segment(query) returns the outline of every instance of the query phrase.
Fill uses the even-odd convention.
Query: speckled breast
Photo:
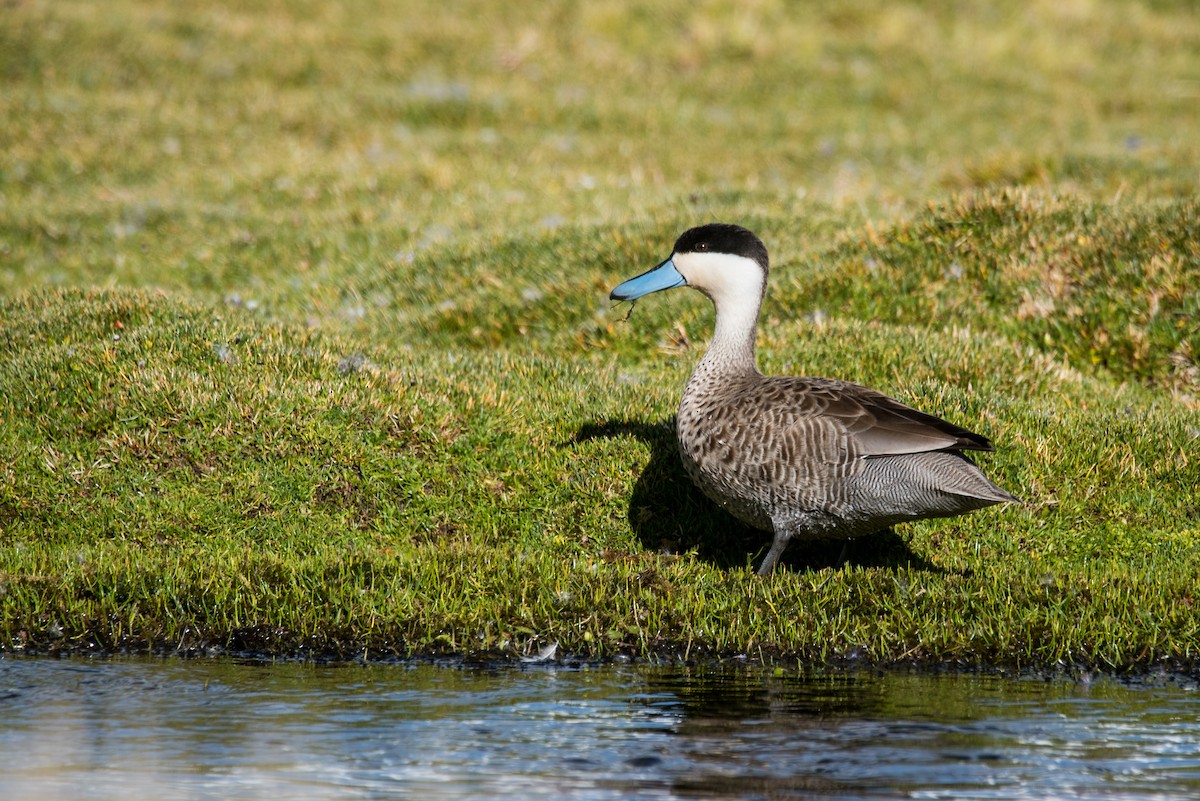
[[[738,431],[732,422],[721,420],[719,415],[710,414],[715,410],[681,408],[677,420],[677,433],[681,458],[687,474],[708,498],[747,524],[766,531],[772,531],[772,522],[769,512],[772,500],[769,496],[768,488],[755,479],[745,467],[744,431]]]

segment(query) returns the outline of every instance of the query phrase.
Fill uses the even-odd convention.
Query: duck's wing
[[[797,415],[792,425],[808,428],[816,418],[842,429],[852,444],[851,451],[866,458],[938,451],[994,450],[992,443],[985,437],[904,404],[874,390],[855,384],[830,379],[780,378],[779,394],[794,399]]]

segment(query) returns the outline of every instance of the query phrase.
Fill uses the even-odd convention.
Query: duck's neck
[[[761,376],[757,367],[755,353],[756,332],[761,300],[759,296],[742,302],[714,301],[717,313],[714,334],[707,350],[693,374],[693,380],[700,379],[727,381],[738,376]]]

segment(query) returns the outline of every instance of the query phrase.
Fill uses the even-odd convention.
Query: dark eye
[[[708,242],[698,242],[695,246],[695,251],[704,251],[708,250]]]

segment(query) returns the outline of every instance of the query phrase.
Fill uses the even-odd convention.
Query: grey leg
[[[791,533],[780,527],[776,527],[773,542],[771,548],[758,569],[757,574],[764,577],[770,575],[773,571],[778,560],[786,548],[790,540]]]
[[[835,566],[834,564],[835,569],[840,569],[845,565],[848,551],[848,546],[852,539],[845,539],[836,561]]]

